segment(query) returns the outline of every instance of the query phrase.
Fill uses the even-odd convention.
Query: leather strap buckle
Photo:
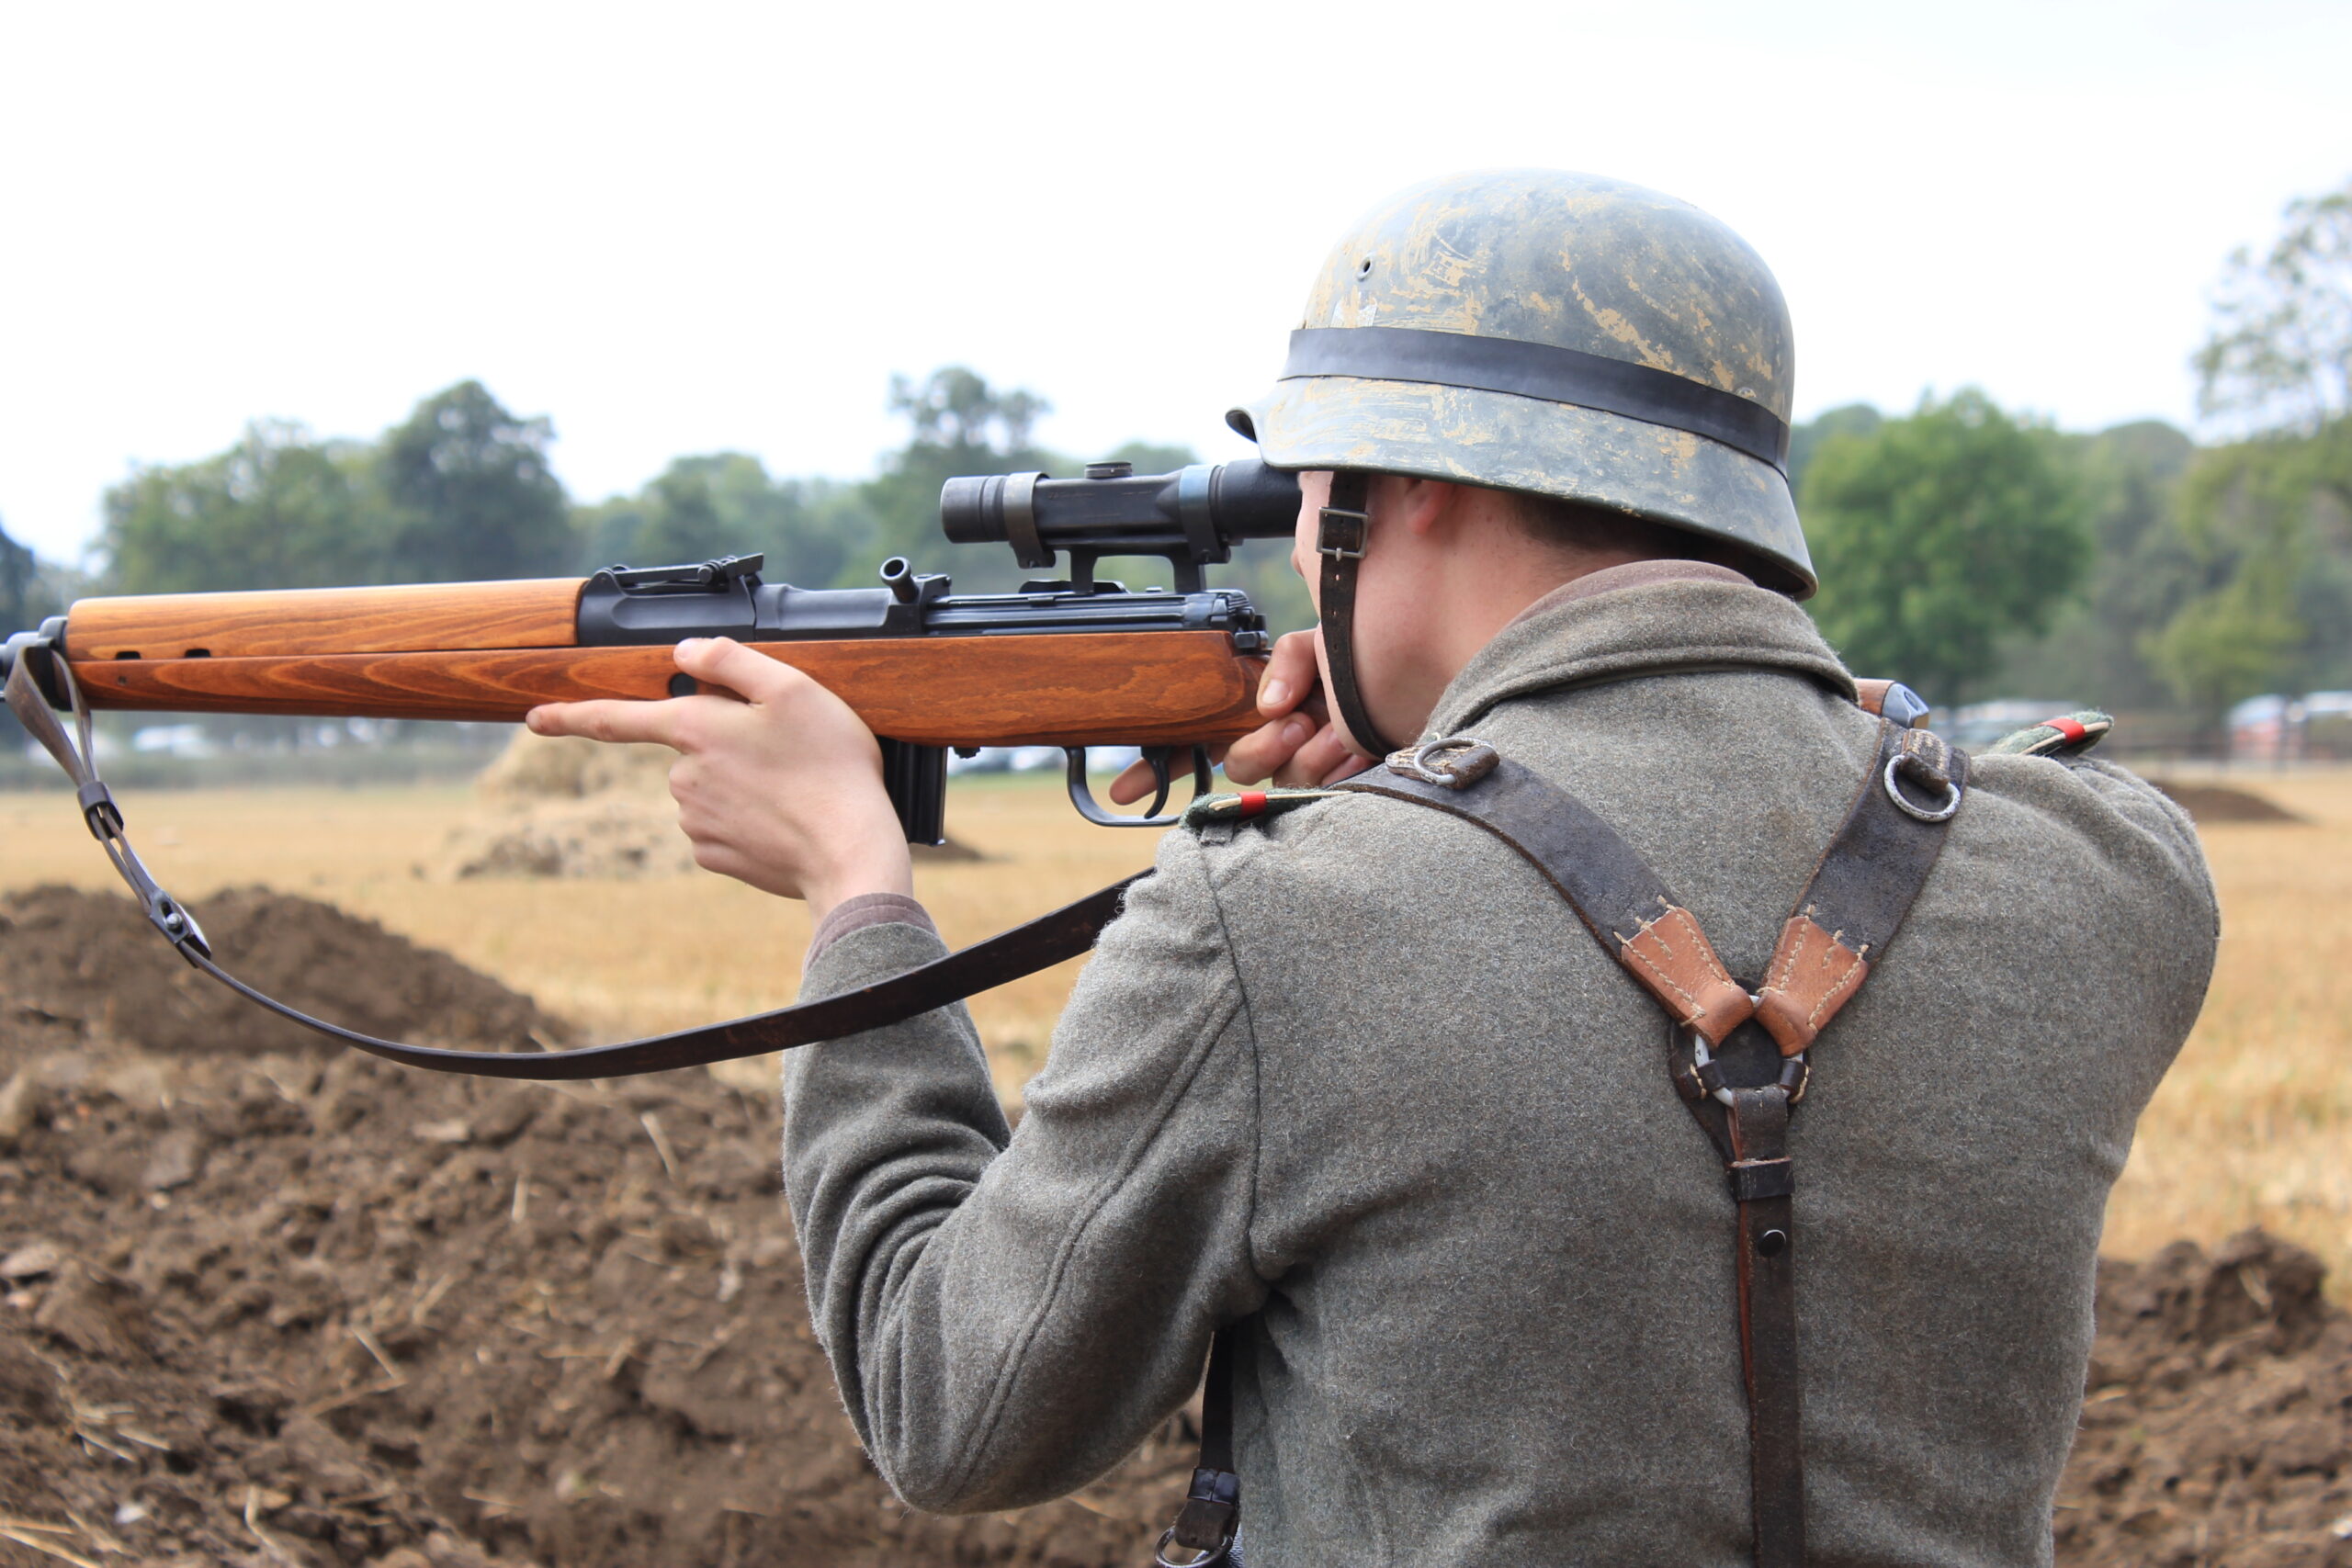
[[[1154,1560],[1159,1568],[1207,1568],[1228,1560],[1238,1529],[1239,1507],[1239,1478],[1232,1472],[1207,1466],[1195,1469],[1184,1505],[1175,1522],[1164,1530],[1155,1548]],[[1180,1562],[1167,1555],[1170,1544],[1195,1554]]]
[[[126,827],[123,816],[107,785],[94,776],[78,786],[77,800],[92,836],[102,844],[121,837]]]
[[[1368,533],[1368,514],[1363,511],[1327,506],[1319,511],[1317,554],[1330,558],[1353,560],[1363,558]]]

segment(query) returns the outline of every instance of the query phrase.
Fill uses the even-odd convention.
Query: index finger
[[[533,733],[548,736],[577,736],[606,742],[653,742],[683,750],[675,738],[682,706],[692,698],[678,698],[654,701],[607,699],[544,705],[534,708],[526,716],[526,726]]]

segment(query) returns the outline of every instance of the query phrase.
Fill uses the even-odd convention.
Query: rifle
[[[758,555],[649,569],[613,566],[584,579],[91,598],[0,646],[6,704],[76,784],[82,815],[156,928],[192,965],[259,1005],[353,1046],[408,1066],[500,1077],[577,1080],[702,1065],[850,1035],[914,1016],[1086,952],[1133,878],[866,990],[669,1035],[538,1055],[446,1050],[378,1039],[305,1015],[222,970],[192,916],[154,881],[128,841],[122,812],[96,772],[89,726],[92,709],[514,721],[541,703],[598,698],[658,700],[703,689],[673,667],[671,647],[684,637],[726,635],[805,671],[847,702],[883,742],[885,782],[910,842],[941,842],[947,750],[1038,743],[1065,749],[1071,802],[1090,822],[1162,827],[1175,752],[1189,750],[1195,796],[1207,788],[1210,748],[1256,728],[1255,691],[1269,643],[1263,619],[1241,592],[1206,587],[1204,568],[1227,560],[1237,541],[1290,536],[1300,506],[1297,479],[1253,459],[1138,477],[1125,464],[1092,464],[1082,479],[1027,474],[950,478],[941,491],[942,525],[953,543],[1008,543],[1023,568],[1048,570],[1068,551],[1068,577],[1029,581],[1012,594],[954,595],[947,575],[917,575],[901,557],[884,562],[877,589],[809,590],[763,581]],[[1140,746],[1158,792],[1143,814],[1120,818],[1097,804],[1086,781],[1087,748],[1102,745]],[[1101,558],[1144,555],[1170,562],[1173,588],[1133,591],[1094,574]]]
[[[757,554],[654,568],[611,567],[582,579],[88,598],[0,649],[0,676],[21,661],[54,707],[71,707],[61,664],[90,709],[514,722],[543,702],[688,695],[702,688],[673,667],[670,649],[685,637],[728,636],[803,671],[845,700],[883,742],[886,783],[910,842],[942,842],[947,750],[1047,744],[1067,750],[1071,801],[1091,822],[1161,827],[1173,753],[1190,749],[1195,795],[1206,785],[1209,748],[1256,728],[1255,686],[1268,643],[1263,620],[1241,592],[1206,587],[1203,569],[1227,560],[1237,540],[1290,535],[1299,504],[1296,478],[1251,460],[1136,477],[1125,464],[1092,464],[1083,479],[1056,480],[1041,473],[949,479],[941,491],[942,527],[955,543],[1010,543],[1022,567],[1048,570],[1068,550],[1068,578],[1028,582],[1013,594],[954,595],[948,575],[915,573],[903,557],[885,561],[876,589],[809,590],[763,581]],[[1103,811],[1084,782],[1088,747],[1139,746],[1154,770],[1158,796],[1140,818]],[[1164,557],[1175,586],[1135,592],[1094,575],[1102,558]]]

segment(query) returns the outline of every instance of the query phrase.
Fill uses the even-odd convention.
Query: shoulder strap
[[[1793,1180],[1787,1126],[1808,1080],[1807,1049],[1861,985],[1923,886],[1964,793],[1967,760],[1930,733],[1883,722],[1875,758],[1789,919],[1756,994],[1730,976],[1693,916],[1623,838],[1577,798],[1472,738],[1451,738],[1392,755],[1382,769],[1335,787],[1430,806],[1488,830],[1528,862],[1567,902],[1603,947],[1649,993],[1673,1023],[1672,1082],[1724,1158],[1735,1201],[1738,1323],[1750,1432],[1751,1508],[1757,1568],[1802,1568],[1805,1556],[1801,1382],[1794,1286]]]
[[[1438,741],[1393,756],[1386,766],[1341,782],[1334,790],[1412,801],[1470,821],[1504,841],[1554,886],[1600,942],[1679,1025],[1694,1029],[1718,1045],[1755,1010],[1747,991],[1730,977],[1690,911],[1624,840],[1585,804],[1523,766],[1505,760],[1483,742],[1462,739]]]

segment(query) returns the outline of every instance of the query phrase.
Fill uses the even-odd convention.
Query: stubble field
[[[451,835],[483,809],[469,789],[155,792],[126,805],[158,878],[185,897],[255,883],[326,900],[480,967],[603,1038],[683,1026],[791,1000],[809,926],[799,908],[707,874],[622,880],[450,879]],[[2294,823],[2211,823],[2201,829],[2225,911],[2219,969],[2200,1023],[2152,1105],[2109,1213],[2107,1251],[2133,1258],[2185,1236],[2208,1247],[2255,1224],[2311,1248],[2330,1265],[2330,1294],[2352,1300],[2352,771],[2230,777],[2304,819]],[[954,945],[971,942],[1149,863],[1157,833],[1094,829],[1074,819],[1057,783],[1032,777],[958,781],[950,795],[949,830],[984,859],[919,866],[916,889]],[[51,882],[111,887],[112,874],[61,793],[0,796],[0,891]],[[1075,962],[978,998],[972,1006],[1008,1098],[1042,1063],[1054,1020],[1080,966]],[[774,1070],[754,1063],[731,1075],[747,1088]]]

